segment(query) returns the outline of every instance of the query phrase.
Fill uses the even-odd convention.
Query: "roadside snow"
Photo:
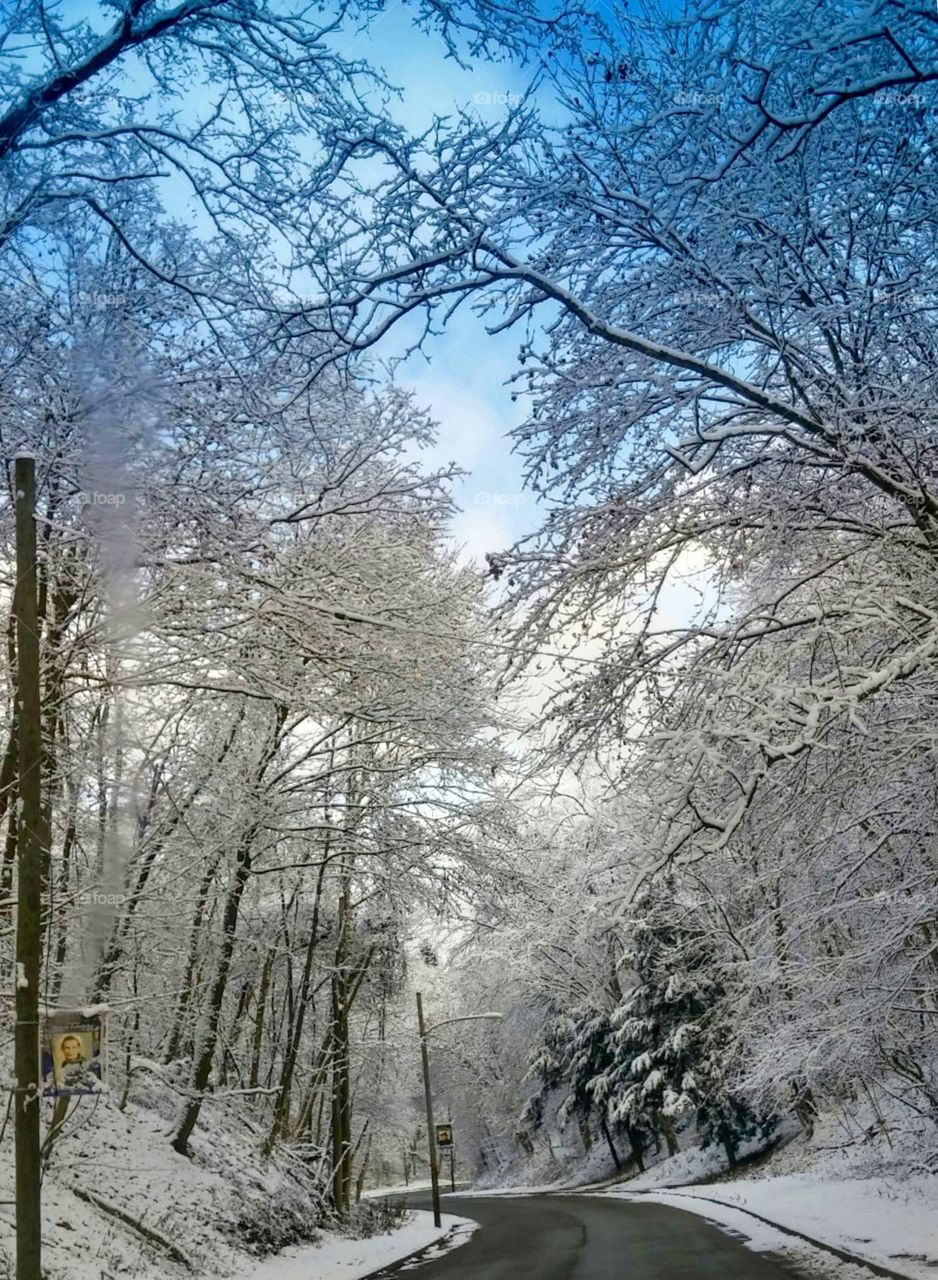
[[[353,1240],[325,1234],[318,1245],[289,1248],[259,1264],[248,1276],[248,1280],[358,1280],[439,1242],[439,1247],[431,1256],[436,1257],[466,1242],[478,1225],[473,1220],[443,1214],[441,1230],[434,1226],[432,1212],[415,1211],[412,1220],[394,1231],[364,1240]]]
[[[414,1181],[408,1184],[402,1184],[370,1188],[363,1192],[362,1199],[374,1199],[405,1195],[419,1191],[430,1190],[432,1186],[430,1179],[423,1181]]]
[[[521,1186],[509,1186],[502,1188],[488,1188],[480,1190],[475,1190],[471,1188],[453,1193],[447,1193],[450,1198],[502,1198],[518,1196],[527,1196],[578,1190],[575,1185],[571,1185],[552,1183],[552,1184]]]
[[[788,1260],[794,1267],[796,1274],[804,1274],[827,1280],[870,1280],[871,1273],[865,1268],[848,1264],[817,1248],[812,1247],[758,1221],[740,1209],[720,1204],[711,1204],[678,1192],[658,1191],[641,1195],[629,1196],[618,1192],[620,1198],[657,1202],[677,1209],[696,1213],[723,1228],[747,1247],[756,1252],[766,1252]]]
[[[709,1203],[698,1197],[678,1192],[655,1191],[639,1195],[615,1193],[615,1197],[642,1203],[651,1201],[700,1215],[731,1229],[732,1233],[745,1237],[747,1247],[757,1252],[780,1252],[792,1244],[792,1239],[783,1233],[757,1221],[737,1208]]]
[[[804,1174],[706,1187],[704,1194],[727,1204],[738,1204],[784,1225],[909,1275],[934,1278],[938,1258],[938,1178],[922,1177],[892,1181],[887,1179],[830,1181]]]
[[[746,1234],[753,1249],[790,1250],[795,1242],[738,1210],[747,1209],[781,1225],[917,1280],[934,1280],[938,1261],[938,1177],[920,1177],[900,1181],[883,1178],[838,1180],[819,1178],[808,1173],[753,1180],[743,1180],[691,1188],[686,1191],[659,1191],[633,1195],[630,1190],[605,1193],[637,1200],[652,1200],[700,1213]]]

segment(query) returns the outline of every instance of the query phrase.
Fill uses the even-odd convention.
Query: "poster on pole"
[[[453,1147],[453,1129],[451,1124],[438,1124],[436,1127],[436,1144],[439,1149],[448,1149]]]
[[[106,1084],[106,1012],[102,1009],[58,1010],[47,1013],[43,1020],[41,1052],[42,1087],[43,1095],[49,1097],[101,1094]]]

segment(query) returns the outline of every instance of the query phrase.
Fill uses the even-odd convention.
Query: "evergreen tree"
[[[618,1124],[628,1141],[637,1167],[644,1171],[643,1153],[647,1145],[648,1132],[640,1117],[610,1117],[602,1085],[614,1067],[615,1037],[609,1015],[593,1007],[586,1007],[552,1019],[546,1024],[543,1041],[531,1058],[528,1076],[539,1080],[538,1090],[527,1100],[522,1119],[531,1128],[539,1128],[545,1121],[545,1101],[553,1094],[564,1094],[556,1112],[557,1121],[562,1125],[572,1120],[577,1123],[585,1146],[590,1144],[590,1121],[597,1120],[618,1168],[619,1157],[609,1125],[610,1120]]]
[[[702,932],[674,921],[669,885],[662,890],[649,890],[638,903],[623,964],[631,971],[633,981],[610,1020],[615,1035],[611,1067],[592,1083],[594,1096],[607,1100],[610,1117],[623,1124],[647,1128],[664,1136],[670,1156],[678,1151],[676,1124],[681,1117],[694,1113],[705,1147],[719,1141],[731,1165],[736,1162],[740,1145],[758,1132],[769,1133],[774,1122],[770,1117],[759,1117],[727,1086],[724,1048],[727,1038],[723,1017],[723,989],[715,974],[715,958]]]

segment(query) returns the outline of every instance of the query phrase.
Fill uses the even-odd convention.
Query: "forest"
[[[9,0],[0,13],[0,612],[0,1016],[6,1100],[0,1125],[0,1276],[229,1276],[289,1245],[377,1235],[401,1224],[404,1209],[374,1193],[449,1175],[425,1116],[416,993],[429,1007],[436,1115],[456,1131],[453,1178],[487,1189],[623,1179],[648,1187],[729,1175],[768,1157],[779,1177],[888,1180],[931,1215],[938,1167],[938,437],[938,9],[909,0],[548,2],[475,0]],[[508,383],[484,387],[504,408],[485,445],[505,476],[508,537],[479,561],[452,532],[473,478],[458,461],[460,428],[411,375],[446,340],[466,343],[453,393],[482,394],[481,342],[510,354]],[[448,71],[479,90],[457,104],[431,77]],[[409,56],[427,59],[426,106]]]

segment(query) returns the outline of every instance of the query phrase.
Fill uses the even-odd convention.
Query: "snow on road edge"
[[[327,1236],[319,1244],[289,1248],[265,1260],[250,1273],[248,1280],[360,1280],[406,1259],[413,1254],[440,1245],[434,1257],[466,1243],[478,1226],[474,1220],[443,1214],[441,1229],[434,1226],[432,1212],[414,1211],[413,1219],[400,1228],[382,1235],[360,1240],[352,1240],[334,1235]]]
[[[820,1273],[848,1280],[848,1277],[870,1277],[870,1271],[861,1265],[851,1265],[786,1233],[785,1228],[814,1236],[818,1243],[853,1254],[861,1263],[864,1256],[869,1263],[885,1267],[912,1280],[934,1280],[934,1262],[928,1258],[887,1252],[887,1245],[872,1249],[859,1247],[854,1239],[832,1238],[822,1239],[819,1232],[809,1230],[806,1224],[779,1220],[777,1228],[754,1217],[744,1209],[688,1192],[687,1191],[614,1192],[613,1197],[637,1203],[650,1201],[697,1214],[740,1236],[752,1251],[794,1256]],[[707,1186],[707,1195],[716,1188]]]

